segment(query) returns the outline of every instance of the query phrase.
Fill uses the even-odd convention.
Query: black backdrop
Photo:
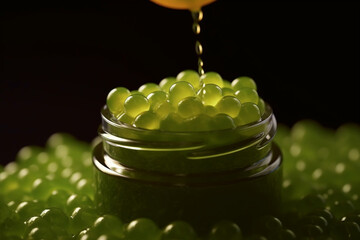
[[[159,82],[163,77],[175,75],[182,70],[196,67],[196,59],[194,51],[194,38],[191,28],[192,22],[190,12],[163,8],[147,1],[126,0],[111,4],[98,5],[94,4],[37,4],[31,1],[26,5],[14,5],[3,8],[1,49],[2,63],[0,97],[1,164],[12,161],[20,147],[27,145],[44,145],[47,138],[54,132],[67,132],[84,141],[90,141],[96,136],[100,118],[99,110],[104,103],[108,92],[114,87],[123,86],[134,89],[146,82]],[[344,122],[360,122],[359,105],[359,10],[354,3],[334,3],[316,2],[300,3],[219,1],[204,8],[201,37],[204,53],[205,70],[218,72],[226,79],[231,80],[241,75],[249,75],[257,81],[259,93],[273,108],[279,122],[290,126],[300,119],[311,118],[330,128],[336,128]]]

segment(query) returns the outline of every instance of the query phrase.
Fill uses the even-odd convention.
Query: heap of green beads
[[[225,129],[260,121],[261,117],[265,110],[265,104],[263,99],[259,98],[255,81],[249,77],[240,77],[235,79],[231,83],[223,79],[218,73],[212,72],[207,72],[201,76],[196,72],[192,70],[186,70],[181,72],[176,77],[169,77],[161,80],[159,84],[151,83],[147,83],[139,87],[138,91],[130,91],[123,87],[118,87],[110,91],[107,97],[107,107],[117,121],[140,128],[151,130],[178,131],[204,131]]]
[[[169,239],[210,240],[269,239],[360,239],[360,178],[358,177],[360,169],[360,126],[353,124],[344,124],[335,131],[326,129],[311,120],[297,122],[291,129],[283,125],[279,125],[276,140],[284,154],[283,211],[277,216],[262,216],[253,223],[252,229],[242,229],[234,223],[226,219],[214,225],[205,236],[199,236],[196,230],[186,222],[178,220],[170,223],[166,226],[158,226],[150,219],[142,218],[126,223],[111,215],[101,215],[97,212],[93,202],[94,192],[91,161],[91,145],[81,142],[66,134],[55,134],[49,138],[45,148],[34,146],[23,147],[19,152],[16,160],[0,168],[0,239],[73,239],[84,240],[88,239],[107,240],[117,239],[124,240],[164,240]]]

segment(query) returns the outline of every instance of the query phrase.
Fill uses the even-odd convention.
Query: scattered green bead
[[[222,88],[224,84],[223,85],[223,80],[221,76],[218,73],[214,72],[208,72],[204,74],[200,77],[200,81],[204,84],[202,85],[210,84],[214,84]]]
[[[130,240],[152,240],[157,239],[160,234],[160,231],[157,226],[152,220],[145,218],[140,218],[133,221],[128,224],[125,230],[125,239]]]
[[[136,94],[132,95],[131,95],[127,98],[126,99],[124,104],[125,108],[125,113],[132,118],[134,118],[139,114],[143,112],[148,111],[150,108],[150,104],[146,97],[142,95]]]
[[[169,101],[172,105],[176,107],[181,100],[187,97],[190,97],[195,96],[195,91],[193,87],[190,83],[183,81],[178,81],[171,86],[169,92]]]
[[[193,240],[197,239],[197,236],[194,230],[190,224],[184,221],[175,221],[166,226],[161,235],[161,240],[173,240],[177,239],[186,240]]]
[[[210,232],[209,238],[207,239],[212,240],[225,240],[223,239],[232,240],[241,240],[243,239],[242,232],[239,226],[233,222],[224,220],[219,222],[213,226]]]
[[[239,100],[236,97],[232,96],[225,96],[221,98],[215,106],[219,113],[223,113],[228,115],[232,117],[232,118],[236,118],[237,117],[239,113],[241,108],[241,104]]]
[[[174,84],[176,82],[176,78],[172,77],[167,77],[160,81],[159,85],[161,89],[167,93],[169,93],[169,90],[173,83]]]
[[[207,84],[201,88],[198,92],[197,95],[201,98],[204,105],[208,105],[215,106],[222,97],[222,91],[220,87],[214,84]]]
[[[259,98],[258,94],[256,90],[251,88],[241,88],[235,92],[235,96],[239,99],[242,104],[247,102],[251,102],[257,104],[258,104]]]
[[[151,93],[156,91],[160,91],[161,90],[160,86],[154,83],[146,83],[139,87],[138,91],[144,95],[144,96],[148,96]]]
[[[257,90],[257,87],[255,82],[252,78],[244,76],[243,77],[239,77],[232,81],[231,85],[234,90],[237,91],[241,89],[242,88],[251,88],[255,90]]]
[[[249,102],[241,104],[241,109],[238,116],[237,116],[236,120],[238,124],[236,125],[243,125],[255,122],[262,120],[261,119],[260,111],[257,105],[253,103]]]
[[[111,113],[112,113],[115,115],[117,115],[124,111],[124,104],[125,100],[129,95],[130,97],[130,91],[127,89],[123,87],[119,87],[110,91],[107,97],[107,105]]]
[[[96,219],[91,230],[97,233],[97,235],[108,234],[112,235],[119,238],[123,237],[124,235],[123,223],[116,217],[112,215],[104,215]]]
[[[160,125],[160,120],[158,116],[154,113],[151,111],[147,111],[139,114],[135,119],[133,125],[138,128],[141,128],[150,130],[154,130],[159,129]]]
[[[225,88],[232,89],[231,82],[227,80],[224,80],[223,78],[223,88],[222,86],[223,90]]]
[[[196,90],[200,88],[200,77],[198,73],[196,71],[192,70],[186,70],[179,73],[176,78],[177,81],[185,81],[190,83],[194,88]]]
[[[186,118],[193,117],[200,114],[204,113],[205,111],[204,107],[200,99],[196,97],[188,97],[181,100],[178,105],[178,113],[181,117]]]
[[[75,208],[70,217],[69,226],[69,231],[71,234],[75,234],[91,226],[97,218],[98,217],[95,210],[89,208],[83,207],[78,207],[76,208]]]

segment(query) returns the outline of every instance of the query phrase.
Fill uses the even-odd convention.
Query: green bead
[[[200,77],[200,81],[201,81],[203,85],[210,84],[214,84],[220,87],[221,89],[224,86],[222,77],[217,73],[215,72],[207,72]]]
[[[154,113],[150,111],[146,111],[139,114],[135,119],[133,125],[138,128],[141,128],[150,130],[154,130],[159,129],[160,125],[160,120],[158,116]]]
[[[158,239],[159,235],[160,235],[160,231],[156,225],[152,220],[145,218],[141,218],[134,220],[128,224],[125,230],[125,239],[130,240],[153,240]]]
[[[241,230],[237,224],[233,222],[224,220],[224,221],[219,222],[212,227],[208,240],[223,240],[225,239],[230,240],[239,240],[243,239]]]
[[[112,114],[117,115],[122,112],[124,111],[124,102],[127,97],[130,96],[130,91],[127,89],[123,87],[119,87],[112,90],[111,90],[107,96],[107,102],[106,102],[109,109]]]
[[[57,239],[57,237],[55,233],[50,229],[46,228],[39,228],[35,227],[37,228],[33,228],[26,237],[26,239],[32,240],[36,240],[53,239]]]
[[[190,224],[184,221],[175,221],[166,226],[161,235],[161,240],[172,240],[176,239],[187,240],[193,240],[197,239],[196,233]]]
[[[204,113],[205,111],[204,107],[200,99],[196,97],[189,97],[182,99],[179,103],[177,109],[178,109],[178,113],[181,117],[186,118],[193,117],[200,114]]]
[[[135,95],[131,95],[127,98],[126,99],[124,104],[125,108],[125,113],[132,118],[134,118],[139,114],[143,112],[148,111],[150,108],[150,104],[146,97],[142,95],[138,94],[133,94]]]
[[[187,97],[195,96],[195,91],[193,87],[190,83],[183,81],[178,81],[171,86],[169,92],[169,102],[175,107],[177,107],[178,103],[183,99]]]
[[[159,105],[166,101],[168,97],[166,92],[162,91],[157,91],[150,93],[147,97],[147,98],[150,104],[150,108],[152,109],[156,109]]]
[[[176,82],[176,78],[172,77],[168,77],[163,79],[162,79],[160,83],[159,84],[160,88],[167,93],[169,93],[169,90],[171,86],[172,85]]]
[[[223,90],[225,88],[232,89],[231,82],[227,80],[224,80],[223,78]]]
[[[31,201],[25,201],[20,203],[16,208],[15,212],[19,217],[20,219],[24,221],[29,219],[30,218],[39,214],[44,208],[45,204],[42,202],[35,200]]]
[[[218,111],[216,107],[210,105],[206,105],[205,107],[204,105],[205,113],[205,114],[212,117],[216,115],[217,113],[218,115]]]
[[[95,210],[89,208],[83,207],[79,207],[75,208],[70,217],[69,225],[70,223],[69,231],[71,234],[75,234],[80,232],[80,231],[85,229],[91,226],[97,218],[98,217]]]
[[[244,76],[243,77],[239,77],[232,81],[231,85],[234,90],[236,91],[240,89],[245,87],[247,88],[251,88],[255,90],[257,90],[257,87],[255,82],[252,78]]]
[[[232,96],[225,96],[221,98],[215,106],[219,113],[223,113],[228,115],[233,118],[235,118],[237,117],[239,113],[241,108],[241,104],[239,100],[236,97]]]
[[[222,95],[225,96],[235,96],[235,91],[231,88],[222,88]]]
[[[66,201],[65,209],[67,214],[71,214],[74,210],[74,209],[78,207],[82,207],[93,208],[94,206],[93,202],[92,201],[87,195],[79,194],[71,194]]]
[[[260,121],[261,120],[260,111],[257,105],[253,103],[249,102],[241,104],[241,109],[236,119],[236,122],[238,126]]]
[[[132,125],[132,124],[134,120],[134,118],[125,113],[121,114],[117,119],[119,121],[126,124],[131,125]]]
[[[264,100],[261,98],[259,98],[257,105],[259,108],[261,117],[264,113],[265,111],[265,105],[266,107]]]
[[[173,107],[173,106],[169,101],[165,101],[157,106],[157,107],[153,109],[155,113],[159,116],[160,119],[165,119],[170,113],[175,111],[175,107]]]
[[[69,219],[66,215],[60,208],[56,208],[52,207],[53,208],[48,208],[44,210],[40,213],[40,217],[50,224],[53,229],[56,229],[61,228],[65,230],[68,228],[69,223]]]
[[[212,122],[211,130],[217,130],[232,129],[236,127],[236,126],[233,119],[228,115],[223,113],[221,113],[214,116]]]
[[[160,86],[154,83],[146,83],[139,87],[138,91],[144,95],[144,96],[148,96],[151,93],[156,91],[160,91],[161,90]]]
[[[10,210],[8,206],[0,199],[0,226],[10,215]]]
[[[204,105],[208,105],[215,106],[222,97],[222,91],[220,87],[214,84],[207,84],[201,88],[198,92],[197,94],[201,99]]]
[[[301,227],[301,233],[306,237],[310,237],[316,239],[323,235],[324,231],[323,230],[320,226],[309,224],[308,224]]]
[[[247,102],[251,102],[257,104],[258,104],[259,98],[258,94],[256,90],[251,88],[241,88],[235,92],[235,96],[239,99],[242,104]]]
[[[182,130],[188,132],[195,132],[208,131],[212,130],[212,122],[213,122],[211,117],[205,114],[201,114],[189,119],[187,119],[183,122],[183,126]]]
[[[109,234],[115,236],[119,238],[123,237],[124,233],[123,224],[118,218],[112,215],[103,215],[95,220],[92,230],[93,231],[97,233],[97,235],[105,234]]]
[[[160,130],[165,131],[174,131],[174,132],[183,130],[183,119],[179,114],[172,112],[170,112],[167,117],[161,120],[160,125]]]
[[[176,78],[177,81],[185,81],[190,83],[194,88],[196,90],[200,88],[200,77],[198,73],[196,71],[192,70],[186,70],[179,73]]]

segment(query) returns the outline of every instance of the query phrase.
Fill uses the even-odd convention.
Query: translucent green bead
[[[160,81],[159,85],[161,89],[167,93],[169,93],[169,90],[172,85],[176,82],[176,78],[174,77],[167,77]]]
[[[132,90],[131,92],[130,90],[130,95],[134,95],[137,94],[142,95],[146,97],[145,95],[137,90]]]
[[[265,103],[263,99],[261,98],[259,98],[257,105],[259,108],[261,117],[264,113],[265,111]]]
[[[56,235],[51,229],[47,228],[38,228],[36,227],[31,230],[26,237],[26,239],[36,240],[51,239],[57,239],[57,237]]]
[[[239,99],[241,103],[251,102],[257,104],[258,104],[259,98],[258,94],[256,90],[251,88],[241,88],[235,92],[235,96]]]
[[[221,88],[227,88],[232,89],[231,82],[227,80],[224,80],[223,78],[223,87]]]
[[[69,225],[70,223],[69,232],[72,234],[76,234],[85,229],[91,226],[98,217],[95,210],[89,208],[83,207],[78,207],[76,208],[75,208],[70,217]]]
[[[222,240],[226,239],[231,240],[241,240],[243,239],[241,230],[237,224],[233,222],[224,220],[224,221],[219,222],[213,226],[209,235],[209,240]]]
[[[168,97],[166,92],[162,91],[156,91],[151,93],[147,96],[147,100],[148,99],[150,104],[150,108],[153,109],[158,108],[156,107],[166,101]]]
[[[212,130],[212,121],[213,121],[211,117],[205,114],[201,114],[189,119],[188,119],[183,122],[183,129],[181,130],[188,132],[193,132],[208,131]]]
[[[126,124],[131,125],[132,125],[132,124],[134,120],[134,118],[125,113],[123,113],[116,119],[119,121]]]
[[[204,105],[208,105],[215,106],[222,97],[222,91],[220,87],[214,84],[207,84],[201,88],[198,92],[197,94],[201,99]]]
[[[237,117],[239,113],[241,108],[241,104],[239,100],[236,97],[232,96],[225,96],[221,98],[215,106],[219,113],[223,113],[228,115],[232,117],[232,118],[236,118]]]
[[[320,237],[324,233],[323,229],[319,226],[318,225],[306,224],[301,227],[301,233],[306,237],[310,237],[314,239],[316,239]]]
[[[154,112],[158,115],[160,119],[165,119],[170,113],[175,111],[175,107],[173,107],[171,103],[169,101],[165,101],[157,106],[154,110]]]
[[[252,78],[245,76],[241,77],[239,77],[232,81],[231,85],[234,90],[236,91],[242,88],[251,88],[257,90],[257,87],[255,82]]]
[[[0,225],[8,218],[10,214],[10,210],[8,206],[0,199]]]
[[[187,240],[193,240],[197,239],[197,236],[194,230],[190,224],[184,221],[175,221],[166,226],[161,235],[161,240],[172,240],[176,239]]]
[[[181,117],[186,118],[192,117],[201,114],[205,112],[205,111],[204,107],[200,99],[196,97],[189,97],[182,99],[179,103],[177,109],[178,109],[178,113]]]
[[[24,236],[28,236],[32,229],[37,228],[49,228],[51,227],[50,223],[49,223],[45,220],[38,216],[34,216],[32,217],[26,221],[25,222],[25,227]]]
[[[172,112],[170,113],[169,113],[167,117],[161,120],[160,125],[160,130],[165,131],[182,131],[183,129],[183,119],[179,114]]]
[[[215,115],[212,120],[212,124],[211,129],[213,130],[217,130],[232,129],[236,127],[236,126],[233,119],[228,115],[226,114],[221,113],[216,115]]]
[[[111,90],[107,96],[107,105],[111,113],[115,114],[113,115],[117,115],[122,112],[123,112],[124,108],[124,104],[125,100],[129,95],[130,97],[130,91],[127,89],[123,87],[119,87],[112,90]]]
[[[66,202],[70,195],[67,191],[58,189],[60,190],[56,190],[52,191],[51,195],[48,197],[47,201],[47,205],[50,207],[55,207],[60,208],[63,210],[65,210]]]
[[[51,228],[59,228],[68,229],[69,219],[67,216],[61,209],[57,208],[47,208],[40,213],[40,217],[43,219],[53,227]]]
[[[196,90],[200,88],[200,77],[198,73],[196,71],[192,70],[186,70],[179,73],[176,78],[177,81],[185,81],[190,83],[194,88]]]
[[[215,72],[207,72],[200,77],[200,81],[201,81],[203,85],[210,84],[214,84],[220,87],[221,89],[224,86],[222,77],[217,73]]]
[[[205,114],[212,117],[216,115],[217,113],[218,115],[218,111],[216,107],[210,105],[206,105],[205,107],[204,105],[205,110]]]
[[[73,194],[69,196],[66,202],[65,208],[67,214],[71,214],[74,210],[74,209],[78,207],[82,207],[93,208],[94,206],[93,202],[92,201],[87,195],[77,194]]]
[[[156,91],[160,91],[161,90],[160,86],[154,83],[146,83],[139,87],[138,91],[144,95],[144,96],[148,96],[151,93]]]
[[[176,107],[181,100],[187,97],[195,96],[195,91],[193,87],[190,83],[183,81],[178,81],[171,86],[169,92],[169,100],[171,104],[175,107]]]
[[[222,88],[222,92],[223,96],[235,96],[235,91],[231,88]]]
[[[133,118],[134,118],[139,114],[143,112],[148,111],[150,108],[150,104],[146,97],[142,95],[136,94],[132,95],[131,95],[127,98],[126,99],[124,104],[125,108],[125,113],[129,116]]]
[[[123,224],[118,218],[112,215],[104,215],[96,219],[91,230],[92,232],[96,232],[97,234],[95,235],[107,234],[115,236],[119,238],[123,237],[124,233]]]
[[[141,128],[150,130],[154,130],[159,129],[160,125],[160,120],[158,116],[154,113],[151,111],[147,111],[139,114],[135,119],[133,125],[138,128]]]
[[[151,240],[158,239],[159,235],[160,235],[160,231],[157,226],[152,220],[145,218],[141,218],[134,220],[128,224],[125,230],[125,239],[130,240]]]
[[[237,125],[243,125],[258,121],[261,119],[260,112],[260,111],[257,105],[253,103],[249,102],[241,104],[241,109],[238,116],[237,115],[236,121]]]
[[[45,205],[44,203],[39,201],[34,200],[32,201],[25,201],[20,203],[17,207],[15,211],[15,212],[19,217],[21,219],[25,221],[31,217],[38,215],[43,210]]]

